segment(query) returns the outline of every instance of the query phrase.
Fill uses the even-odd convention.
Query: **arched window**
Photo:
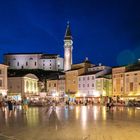
[[[28,92],[29,87],[29,83],[30,82],[26,81],[26,88]]]

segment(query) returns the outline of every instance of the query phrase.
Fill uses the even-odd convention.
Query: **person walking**
[[[23,111],[26,115],[28,108],[28,100],[26,96],[24,96],[22,103],[23,101]]]
[[[9,113],[9,117],[11,117],[13,110],[13,106],[12,99],[10,97],[7,102]]]

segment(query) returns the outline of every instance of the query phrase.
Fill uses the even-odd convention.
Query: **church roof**
[[[71,40],[72,38],[70,27],[70,25],[68,21],[67,26],[64,39],[67,40]]]

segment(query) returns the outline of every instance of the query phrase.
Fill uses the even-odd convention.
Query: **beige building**
[[[36,95],[38,95],[38,78],[33,74],[28,74],[24,75],[19,75],[15,77],[16,76],[12,77],[8,77],[8,95],[11,96],[12,96],[18,100],[19,99],[23,96],[25,95],[29,97]]]
[[[58,79],[54,80],[47,80],[47,94],[48,96],[52,96],[63,97],[65,94],[65,79]]]
[[[113,90],[112,93],[113,91],[113,96],[121,96],[119,97],[124,96],[125,92],[124,88],[125,86],[124,79],[125,75],[126,67],[115,67],[117,68],[112,68],[112,82],[113,88],[112,86]]]
[[[129,71],[125,73],[125,81],[124,79],[125,83],[125,90],[124,88],[125,92],[125,96],[129,98],[130,99],[138,99],[139,98],[140,100],[140,70],[136,70],[138,71]]]
[[[7,89],[8,91],[7,86],[7,70],[8,66],[6,65],[0,64],[0,96],[3,96],[7,95]]]

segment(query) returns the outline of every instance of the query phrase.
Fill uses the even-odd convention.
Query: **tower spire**
[[[71,30],[70,29],[70,24],[68,20],[67,22],[67,26],[64,39],[67,40],[72,40]]]

